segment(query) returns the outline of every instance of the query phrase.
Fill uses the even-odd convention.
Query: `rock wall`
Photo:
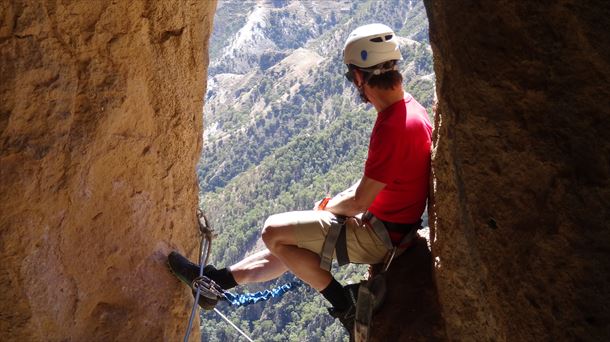
[[[435,149],[433,157],[433,203],[431,220],[434,228],[432,243],[435,276],[447,332],[450,339],[470,341],[497,340],[525,341],[546,340],[609,340],[610,273],[608,207],[610,201],[609,176],[610,170],[609,114],[610,84],[609,2],[605,1],[461,1],[426,0],[437,80],[438,107],[435,125]]]
[[[207,44],[216,3],[212,1],[122,1],[96,0],[50,1],[11,1],[0,4],[0,255],[0,341],[177,341],[183,336],[191,304],[190,293],[171,276],[165,265],[165,254],[172,249],[179,249],[195,257],[198,237],[195,215],[198,198],[195,170],[201,148],[202,112],[207,66]]]
[[[443,320],[439,306],[438,297],[433,276],[432,260],[427,233],[424,229],[410,248],[401,255],[395,258],[392,262],[386,276],[386,291],[384,304],[373,318],[371,342],[404,341],[438,341],[447,339],[445,332]],[[381,272],[383,264],[375,265],[374,271]]]
[[[201,110],[206,78],[207,48],[215,1],[91,1],[79,0],[66,3],[55,1],[16,1],[0,4],[0,257],[0,339],[4,341],[44,341],[177,340],[182,337],[191,302],[189,292],[170,275],[165,266],[165,254],[178,248],[195,258],[197,233],[194,211],[198,201],[194,170],[201,144]],[[606,1],[460,1],[426,0],[437,78],[438,104],[433,162],[432,257],[442,319],[436,313],[437,298],[426,269],[399,265],[388,276],[392,285],[406,278],[416,278],[397,315],[408,320],[407,333],[388,324],[379,330],[389,339],[516,340],[608,340],[610,267],[608,216],[610,157],[608,102],[610,73],[609,6]],[[431,260],[424,246],[397,261],[424,260],[417,265],[427,265]],[[390,296],[404,296],[399,287],[391,287]],[[414,314],[417,307],[428,308],[424,316]]]

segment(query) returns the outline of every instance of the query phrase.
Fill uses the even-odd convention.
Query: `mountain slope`
[[[213,48],[205,110],[204,149],[198,170],[201,192],[201,206],[209,215],[213,225],[219,234],[214,244],[213,259],[216,264],[225,265],[235,262],[261,245],[258,241],[262,224],[268,215],[281,211],[310,209],[315,201],[323,196],[341,191],[360,178],[375,114],[371,107],[360,103],[354,88],[344,78],[345,67],[342,63],[341,50],[345,37],[357,26],[372,22],[387,22],[401,36],[402,68],[406,87],[427,109],[432,107],[434,88],[430,47],[427,43],[427,22],[421,1],[307,1],[221,2],[215,22],[219,23],[210,42],[222,44]],[[310,289],[303,287],[270,304],[258,304],[245,308],[228,310],[230,316],[259,340],[337,340],[345,337],[344,331],[325,314],[324,301]],[[229,338],[234,332],[211,317],[205,316],[204,340],[214,341]],[[335,272],[342,281],[357,281],[362,278],[363,267],[349,266]],[[249,286],[248,290],[259,290],[263,286]],[[289,274],[283,280],[293,279]]]

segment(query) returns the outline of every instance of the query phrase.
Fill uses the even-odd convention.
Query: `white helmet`
[[[401,60],[402,58],[396,36],[391,28],[382,24],[369,24],[357,28],[351,32],[344,46],[344,63],[354,65],[361,68],[368,68],[387,61],[396,60]]]

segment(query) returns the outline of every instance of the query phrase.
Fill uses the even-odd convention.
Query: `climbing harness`
[[[320,267],[325,270],[330,271],[332,264],[334,251],[336,250],[336,256],[338,264],[342,266],[350,262],[346,256],[346,249],[345,226],[346,217],[342,216],[337,216],[331,221],[331,225],[324,241],[320,258],[321,258]]]
[[[399,250],[407,249],[413,242],[421,225],[421,221],[411,225],[402,225],[402,230],[407,232],[396,245],[392,241],[392,237],[403,235],[389,230],[391,224],[383,222],[368,211],[363,214],[361,219],[379,238],[387,249],[384,259],[382,271],[378,274],[367,280],[361,282],[359,287],[356,308],[355,321],[353,334],[356,342],[368,342],[371,335],[371,324],[373,315],[381,306],[385,298],[386,290],[385,274]],[[337,216],[332,222],[322,248],[320,267],[326,270],[330,270],[334,253],[340,267],[350,262],[347,252],[346,233],[346,217]]]
[[[322,246],[320,268],[330,271],[332,263],[333,255],[335,253],[339,267],[350,263],[347,251],[346,234],[346,226],[347,218],[343,216],[336,216],[331,222],[328,233]],[[415,224],[404,226],[411,230],[407,234],[403,236],[399,243],[395,245],[392,241],[391,236],[394,232],[389,232],[385,224],[368,211],[363,214],[361,220],[370,228],[371,228],[380,239],[388,251],[384,261],[387,270],[398,249],[406,249],[410,245],[417,234],[417,230],[421,227],[421,220]]]

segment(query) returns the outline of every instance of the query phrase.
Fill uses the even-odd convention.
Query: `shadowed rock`
[[[606,1],[454,1],[426,0],[437,80],[438,105],[436,114],[433,165],[433,203],[431,207],[432,253],[435,259],[435,277],[447,333],[450,339],[468,341],[609,340],[610,292],[602,290],[610,287],[609,226],[608,219],[610,156],[608,101],[610,97],[610,38],[609,33],[610,3]]]

